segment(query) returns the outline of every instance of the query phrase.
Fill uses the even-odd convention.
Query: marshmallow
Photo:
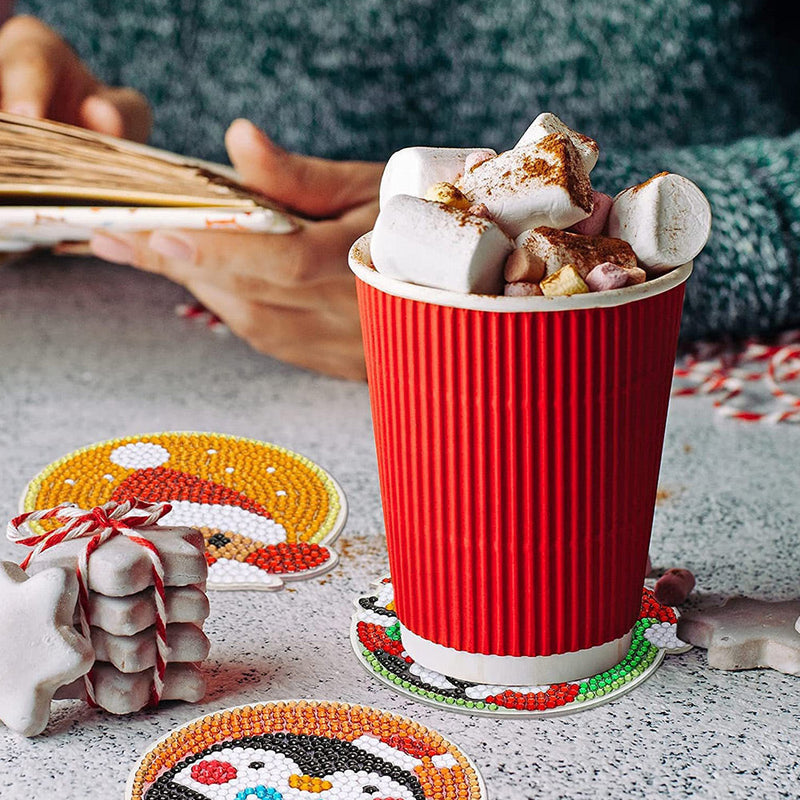
[[[517,247],[523,247],[544,260],[547,274],[552,274],[568,264],[572,264],[584,279],[596,265],[605,262],[611,262],[629,270],[637,266],[636,257],[630,245],[621,240],[604,237],[592,237],[575,234],[549,227],[541,227],[522,233],[516,240]]]
[[[92,625],[116,636],[131,636],[154,624],[157,616],[154,590],[150,588],[126,597],[109,597],[92,592],[89,593],[89,615]],[[165,587],[165,607],[167,623],[192,623],[200,627],[209,614],[209,602],[205,593],[200,587]]]
[[[572,226],[569,231],[587,236],[600,236],[604,231],[606,227],[609,214],[613,204],[613,200],[609,195],[599,192],[593,190],[593,207],[592,214],[588,217]]]
[[[2,609],[0,616],[0,719],[8,727],[26,736],[33,736],[45,729],[49,718],[50,702],[58,688],[84,675],[92,666],[93,654],[91,645],[72,628],[72,616],[78,595],[77,579],[72,572],[56,568],[45,570],[30,578],[15,563],[2,561],[0,565],[0,602]]]
[[[491,215],[487,207],[482,203],[478,203],[469,206],[467,210],[471,215],[491,220]]]
[[[422,198],[431,185],[440,182],[454,183],[464,170],[466,159],[473,153],[486,154],[486,148],[456,148],[410,147],[395,152],[386,164],[381,181],[379,197],[380,206],[382,210],[390,198],[399,194],[406,194]],[[495,151],[487,151],[493,156]]]
[[[585,279],[587,285],[591,291],[606,291],[621,288],[627,285],[628,281],[627,270],[611,262],[604,262],[595,266],[588,274]]]
[[[504,272],[504,279],[510,283],[523,281],[524,282],[538,283],[545,276],[545,263],[542,258],[524,247],[518,247],[510,254],[505,263]]]
[[[478,165],[464,175],[456,184],[472,202],[485,204],[495,221],[512,236],[518,236],[522,231],[544,225],[560,228],[566,228],[589,216],[592,211],[592,192],[587,172],[575,147],[567,136],[552,133],[540,141],[507,151]]]
[[[695,586],[695,577],[688,569],[670,568],[657,581],[654,587],[654,593],[657,600],[663,604],[673,606],[684,603]]]
[[[92,670],[93,683],[97,704],[102,708],[114,714],[127,714],[137,712],[150,703],[153,674],[151,670],[135,673],[122,673],[112,665],[104,662],[97,662]],[[165,685],[161,700],[182,700],[188,702],[198,702],[205,696],[206,682],[204,676],[195,665],[186,663],[167,664],[165,675]],[[55,695],[55,699],[87,699],[84,683],[81,679],[59,689]]]
[[[640,262],[651,274],[659,274],[690,261],[701,251],[709,237],[711,225],[711,210],[707,200],[699,188],[688,179],[664,171],[643,183],[625,190],[616,196],[608,220],[608,235],[629,241]]]
[[[464,172],[470,171],[480,164],[487,160],[496,156],[497,154],[494,150],[488,149],[475,150],[466,156],[464,167]]]
[[[465,197],[461,191],[452,184],[447,182],[438,182],[429,187],[424,196],[424,200],[439,202],[454,208],[464,210],[468,210],[471,206],[470,201]]]
[[[626,268],[627,276],[627,286],[638,285],[645,282],[647,278],[647,274],[646,271],[637,266],[637,267]]]
[[[546,112],[536,117],[515,146],[516,148],[540,141],[549,135],[555,133],[569,137],[579,154],[587,174],[595,167],[599,154],[599,148],[596,142],[587,136],[571,129],[554,114]]]
[[[566,265],[556,272],[545,277],[540,283],[540,287],[544,295],[548,297],[567,296],[577,294],[589,293],[589,289],[579,273],[573,265]]]
[[[152,563],[146,549],[121,535],[107,541],[93,553],[89,561],[88,589],[107,596],[120,597],[138,593],[153,584]],[[179,586],[204,584],[207,573],[203,536],[199,531],[185,527],[153,526],[137,530],[137,535],[154,543],[161,557],[165,575],[164,580],[165,586]],[[62,542],[39,553],[27,569],[31,575],[53,566],[65,567],[74,572],[77,566],[78,554],[86,548],[86,540],[74,539]]]
[[[121,672],[126,673],[140,672],[156,665],[157,646],[155,628],[149,628],[130,636],[115,636],[99,628],[91,627],[91,639],[96,659],[101,662],[109,662]],[[210,642],[200,628],[188,623],[170,623],[166,628],[167,651],[166,662],[200,662],[207,658],[210,648]]]
[[[504,262],[513,248],[513,243],[493,222],[447,206],[406,195],[396,195],[382,208],[374,227],[370,244],[372,262],[377,271],[390,277],[418,284],[464,293],[489,293],[498,294],[502,291]]]
[[[538,284],[533,282],[520,281],[505,284],[504,295],[511,297],[534,296],[542,296],[543,292]]]

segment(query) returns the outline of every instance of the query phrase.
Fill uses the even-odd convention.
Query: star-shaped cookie
[[[63,568],[51,568],[30,577],[14,563],[2,561],[0,565],[0,693],[0,720],[8,727],[26,736],[34,736],[44,730],[49,718],[49,707],[56,689],[86,673],[94,662],[94,653],[90,644],[73,629],[72,622],[78,592],[75,574]]]
[[[678,622],[677,636],[682,640],[707,649],[709,666],[729,670],[736,670],[766,667],[788,674],[800,676],[800,634],[794,625],[800,614],[800,599],[786,601],[772,602],[743,597],[731,597],[721,606],[683,613]]]

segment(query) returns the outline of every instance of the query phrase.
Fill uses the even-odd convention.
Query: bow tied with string
[[[91,642],[91,625],[89,617],[89,559],[94,552],[110,539],[123,536],[146,551],[152,565],[153,581],[156,610],[155,628],[157,651],[150,702],[157,704],[163,693],[168,650],[166,635],[166,612],[163,562],[157,548],[150,540],[140,535],[142,529],[156,524],[173,509],[169,503],[148,504],[135,499],[120,502],[112,501],[88,510],[83,509],[72,503],[63,503],[53,508],[26,512],[12,519],[8,526],[7,536],[12,541],[32,548],[20,565],[23,570],[41,553],[63,542],[83,538],[87,539],[86,547],[80,550],[76,569],[79,591],[79,617],[82,634]],[[47,520],[62,523],[58,528],[37,534],[23,528],[33,522],[41,522]],[[92,706],[97,704],[91,670],[84,678],[87,696]]]

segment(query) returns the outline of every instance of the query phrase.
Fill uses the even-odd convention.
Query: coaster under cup
[[[21,501],[21,512],[50,508],[68,501],[88,509],[111,500],[136,498],[149,502],[170,502],[173,510],[160,521],[166,525],[184,525],[201,529],[205,538],[209,589],[280,589],[286,581],[313,577],[331,569],[339,559],[331,545],[344,526],[348,509],[343,491],[330,474],[305,457],[273,444],[224,434],[189,432],[166,432],[118,438],[84,447],[55,461],[40,472],[27,486]],[[32,530],[42,533],[47,522],[31,523]]]
[[[394,800],[488,800],[483,779],[472,761],[454,744],[413,720],[372,707],[310,700],[283,700],[237,707],[205,715],[171,732],[148,749],[131,773],[126,788],[125,800],[296,800],[320,798],[327,800],[371,800],[390,797]]]
[[[421,666],[413,661],[403,647],[401,627],[394,610],[393,588],[389,576],[375,583],[376,591],[358,598],[351,624],[351,642],[359,662],[378,680],[408,698],[444,709],[491,716],[553,716],[587,709],[611,701],[633,689],[653,674],[667,653],[681,653],[689,648],[676,637],[677,611],[658,602],[650,589],[644,587],[640,616],[633,628],[630,648],[619,664],[602,673],[574,681],[542,686],[504,686],[473,683],[452,678]]]

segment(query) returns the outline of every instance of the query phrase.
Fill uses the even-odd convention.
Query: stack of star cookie
[[[122,714],[138,711],[151,701],[158,650],[156,626],[158,616],[152,562],[147,549],[124,536],[118,536],[104,543],[91,554],[88,563],[88,616],[95,659],[90,675],[97,705],[113,713]],[[207,571],[202,534],[192,528],[153,526],[137,530],[137,535],[153,543],[160,557],[164,575],[164,596],[167,648],[162,699],[196,702],[205,694],[205,680],[197,665],[207,657],[211,644],[201,629],[210,609],[205,591]],[[76,570],[80,552],[86,548],[86,538],[63,542],[43,551],[35,557],[26,571],[31,575],[53,566]],[[87,698],[86,682],[82,678],[58,689],[55,698]],[[77,608],[75,622],[79,628]]]

